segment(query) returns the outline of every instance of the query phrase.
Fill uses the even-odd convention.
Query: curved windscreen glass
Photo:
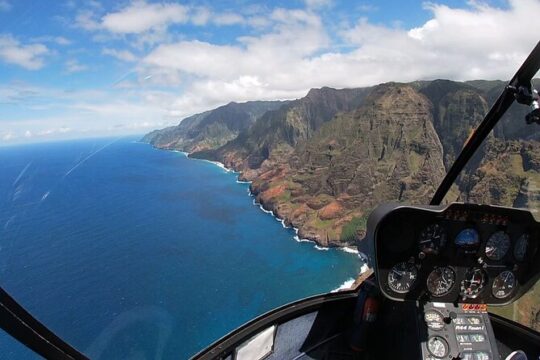
[[[407,6],[339,0],[265,1],[65,0],[61,1],[0,0],[0,286],[54,333],[93,359],[142,358],[187,358],[244,323],[272,309],[309,296],[349,288],[365,268],[357,247],[365,251],[366,222],[371,211],[382,203],[428,204],[446,171],[505,83],[482,79],[509,79],[537,41],[538,31],[516,31],[516,24],[536,25],[527,18],[535,3],[514,1],[504,6],[450,1],[426,6],[422,0],[408,1]],[[537,138],[523,122],[523,114],[512,112],[496,131],[473,166],[452,189],[448,199],[536,208],[540,183]],[[425,251],[435,253],[452,240],[433,227],[423,235]],[[0,335],[0,353],[11,359],[29,358],[27,351]],[[468,247],[475,238],[463,236],[463,244]],[[516,257],[527,251],[524,241]]]

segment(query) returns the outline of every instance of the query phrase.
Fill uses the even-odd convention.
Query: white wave
[[[274,213],[274,212],[270,210],[266,210],[262,205],[263,204],[258,203],[254,203],[254,205],[258,205],[259,208],[264,212],[268,214],[270,214],[276,218],[277,220],[277,218]],[[279,218],[278,221],[280,221]]]
[[[359,254],[359,251],[357,249],[350,247],[340,247],[339,249],[345,252],[353,254]]]
[[[16,217],[16,215],[11,216],[9,219],[8,219],[4,225],[4,229],[5,231],[12,222],[13,222]]]
[[[29,162],[23,169],[19,174],[13,183],[13,186],[15,186],[24,175],[30,166],[31,166],[32,162]]]
[[[328,247],[324,247],[317,245],[315,245],[314,248],[320,251],[327,251],[331,249]]]
[[[113,142],[108,143],[97,150],[91,153],[87,156],[81,160],[70,169],[63,175],[63,178],[65,178],[69,175],[81,165],[100,152],[114,143],[120,140],[122,138],[118,138],[112,141]]]
[[[369,270],[369,267],[367,263],[365,261],[364,263],[361,267],[360,272],[360,274],[362,274],[368,270]]]
[[[210,161],[213,163],[217,166],[228,172],[232,172],[232,169],[227,168],[223,163],[215,161]]]
[[[282,219],[281,221],[282,227],[286,229],[290,227],[289,226],[288,227],[285,221],[285,219]]]
[[[223,163],[215,161],[208,160],[204,159],[198,159],[212,164],[213,164],[221,168],[222,169],[227,172],[233,172],[233,170],[226,167]]]
[[[352,278],[351,278],[347,280],[337,288],[331,291],[333,294],[333,292],[337,292],[343,290],[349,290],[354,283],[356,281]]]
[[[41,201],[43,201],[50,195],[50,191],[48,191],[42,196]]]
[[[251,181],[245,181],[239,180],[237,177],[236,183],[243,184],[250,184],[253,182]]]
[[[23,193],[24,187],[24,185],[22,184],[18,184],[20,185],[17,185],[13,193],[12,197],[12,201],[15,201],[19,199]]]
[[[299,242],[312,242],[312,241],[308,239],[298,238],[300,237],[296,235],[292,238],[296,241]]]

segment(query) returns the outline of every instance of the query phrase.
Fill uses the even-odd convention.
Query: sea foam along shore
[[[257,202],[254,196],[249,188],[247,191],[250,197],[253,197],[253,205],[258,207],[264,212],[273,216],[276,220],[280,222],[284,228],[292,228],[295,232],[294,240],[298,242],[309,242],[314,244],[314,248],[321,251],[326,251],[330,250],[330,247],[321,246],[315,241],[308,239],[300,239],[298,235],[299,229],[295,227],[289,226],[286,225],[285,219],[280,219],[273,211],[265,209],[261,204]],[[228,168],[222,163],[217,161],[213,161],[204,159],[194,159],[196,160],[204,161],[215,165],[227,172],[238,174],[236,178],[236,182],[242,184],[250,184],[252,181],[245,181],[239,180],[239,173],[232,169]],[[362,257],[359,253],[357,249],[350,247],[337,247],[335,248],[348,253],[357,254],[362,260]],[[189,157],[189,153],[183,151],[175,150],[171,151],[181,153],[190,159],[193,159]]]
[[[349,290],[354,283],[356,279],[350,278],[347,280],[337,288],[330,291],[333,293],[336,292],[343,290]]]
[[[273,216],[276,220],[280,222],[284,228],[292,228],[295,233],[294,240],[298,242],[309,242],[314,244],[314,248],[321,251],[326,251],[330,250],[330,247],[325,247],[318,245],[314,240],[300,238],[298,235],[299,230],[295,227],[287,226],[284,219],[281,219],[275,215],[273,211],[265,209],[261,204],[257,202],[249,187],[247,190],[249,196],[253,198],[253,205],[259,207],[264,212]],[[360,270],[360,275],[367,271],[368,267],[365,255],[361,253],[356,249],[351,247],[337,247],[336,249],[349,253],[358,255],[359,258],[363,263]],[[355,279],[350,278],[337,288],[330,292],[335,292],[343,290],[348,290],[355,283]],[[227,172],[238,174],[238,172],[228,168],[222,162],[213,161],[202,159],[196,159],[211,163],[219,167]],[[243,181],[239,180],[239,175],[238,175],[235,182],[242,184],[250,184],[252,181]],[[189,158],[189,153],[176,150],[171,150],[175,152],[181,153]]]
[[[356,280],[352,278],[350,278],[347,280],[337,288],[330,291],[332,292],[336,292],[344,290],[350,290],[354,284],[355,284]],[[367,264],[368,263],[364,263],[361,268],[360,271],[359,276],[366,272],[369,268]]]

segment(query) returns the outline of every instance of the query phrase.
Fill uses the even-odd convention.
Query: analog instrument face
[[[424,319],[428,327],[429,328],[433,330],[440,330],[444,327],[445,323],[444,322],[444,318],[441,313],[438,312],[434,310],[427,310],[424,315]]]
[[[392,268],[388,274],[388,285],[394,292],[399,293],[405,293],[409,292],[417,277],[417,270],[416,266],[412,263],[402,262],[397,264]]]
[[[508,297],[512,292],[516,284],[516,280],[515,276],[512,271],[506,271],[502,272],[494,279],[492,287],[492,293],[495,298],[502,299]]]
[[[515,244],[514,248],[513,253],[515,259],[520,262],[524,261],[527,254],[527,252],[529,245],[529,234],[522,234],[518,239]]]
[[[420,234],[419,241],[419,250],[426,254],[438,254],[441,249],[443,248],[446,243],[447,237],[446,232],[444,228],[438,224],[432,224],[423,229]]]
[[[434,336],[428,339],[427,347],[430,353],[434,356],[438,358],[442,358],[446,356],[449,348],[447,342],[442,337],[438,336]]]
[[[427,286],[428,290],[433,296],[438,297],[443,296],[449,293],[454,285],[456,276],[454,270],[449,267],[440,267],[433,270],[429,275],[427,281]]]
[[[464,280],[461,281],[461,295],[465,298],[476,298],[484,287],[486,281],[486,277],[482,269],[478,268],[471,268],[466,272]]]
[[[505,256],[509,249],[511,245],[510,239],[508,235],[503,231],[497,231],[491,235],[486,244],[485,253],[487,258],[491,260],[499,261]]]
[[[454,241],[456,246],[469,247],[475,246],[479,244],[479,235],[478,233],[475,229],[471,228],[467,228],[463,230],[456,236],[456,237]]]

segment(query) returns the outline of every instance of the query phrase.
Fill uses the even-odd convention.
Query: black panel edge
[[[4,290],[0,287],[0,327],[17,340],[38,354],[49,359],[87,359],[87,357],[61,339],[35,318],[21,306]]]
[[[202,360],[219,359],[233,352],[236,347],[254,335],[270,326],[283,323],[289,320],[316,310],[326,303],[339,301],[356,298],[358,294],[358,290],[350,290],[324,294],[311,297],[290,303],[270,311],[252,320],[226,335],[192,357],[191,360]]]

